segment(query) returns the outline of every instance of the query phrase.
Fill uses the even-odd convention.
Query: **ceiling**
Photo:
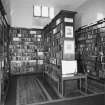
[[[0,0],[2,1],[7,14],[7,18],[10,18],[10,19],[7,20],[11,20],[11,16],[13,15],[10,15],[14,12],[12,11],[15,11],[16,8],[20,8],[20,5],[22,10],[22,7],[28,7],[33,5],[34,4],[41,4],[47,6],[53,6],[55,8],[59,8],[59,10],[63,9],[67,9],[73,11],[74,11],[88,0]]]
[[[85,2],[88,0],[33,0],[35,3],[40,4],[40,3],[45,5],[49,5],[59,8],[63,9],[66,8],[70,8],[74,10],[76,9]]]
[[[28,2],[26,1],[38,4],[48,5],[49,6],[53,6],[61,9],[65,9],[68,8],[69,10],[69,8],[73,10],[77,9],[77,8],[87,1],[88,0],[2,0],[3,3],[5,8],[7,7],[11,8],[10,4],[12,3],[10,2],[19,2],[23,1],[25,5],[25,2]]]

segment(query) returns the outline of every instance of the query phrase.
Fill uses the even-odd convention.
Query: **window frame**
[[[34,11],[36,10],[34,8],[36,8],[34,7],[38,5],[36,5],[33,5],[33,17],[37,17],[44,18],[48,18],[52,19],[50,16],[51,12],[50,14],[50,9],[51,7],[40,5],[37,6],[41,7],[40,8],[40,12],[41,10],[40,15],[41,16],[36,16]],[[42,16],[42,10],[43,12],[42,8],[44,7],[47,7],[48,9],[48,16]],[[53,14],[54,14],[54,13],[53,12]]]

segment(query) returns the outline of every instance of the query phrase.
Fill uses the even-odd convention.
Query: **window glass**
[[[34,6],[34,16],[41,16],[41,6]]]
[[[42,6],[36,5],[34,7],[34,13],[33,11],[35,17],[36,16],[47,17],[51,19],[54,18],[54,8],[52,7],[50,8],[46,6]]]
[[[54,8],[52,7],[50,8],[49,9],[49,16],[51,19],[54,18]]]
[[[44,6],[42,6],[42,17],[48,17],[48,7]]]

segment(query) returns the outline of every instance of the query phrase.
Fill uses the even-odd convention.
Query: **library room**
[[[105,0],[0,0],[0,105],[105,105],[105,44]]]

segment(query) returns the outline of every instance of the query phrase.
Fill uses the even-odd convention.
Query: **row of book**
[[[37,30],[37,29],[35,30],[31,29],[15,28],[11,27],[10,31],[9,35],[10,33],[10,42],[9,49],[10,55],[9,59],[10,57],[11,67],[11,73],[16,74],[14,73],[18,74],[30,72],[35,72],[35,66],[38,65],[42,65],[43,63],[44,56],[42,44],[42,38],[41,31],[43,30]]]
[[[15,37],[17,36],[18,37],[29,37],[27,36],[31,37],[32,34],[32,36],[35,35],[41,35],[41,30],[39,29],[31,29],[21,28],[17,28],[11,27],[10,32],[14,38]]]
[[[105,21],[104,19],[100,22],[98,22],[94,24],[87,26],[82,27],[77,30],[76,33],[76,48],[77,54],[76,52],[77,56],[76,55],[77,59],[83,62],[84,62],[86,68],[86,72],[88,72],[90,76],[91,75],[97,78],[105,78],[105,70],[103,66],[104,64],[105,66],[105,52],[104,48],[105,49],[104,45],[105,39]],[[102,74],[103,72],[103,76]]]
[[[40,41],[43,40],[39,37],[35,38],[18,38],[14,37],[12,40],[13,42],[17,41],[18,42],[25,42],[23,41],[28,42],[36,41]]]

